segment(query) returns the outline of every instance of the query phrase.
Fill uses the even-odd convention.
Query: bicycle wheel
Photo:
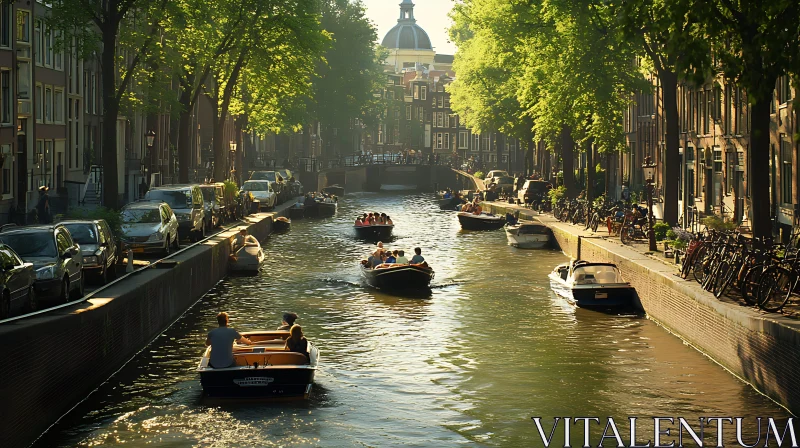
[[[716,276],[712,291],[717,298],[720,298],[728,288],[739,269],[731,263],[727,261],[722,261],[717,271],[717,276]]]
[[[705,268],[707,264],[708,252],[708,248],[702,248],[702,252],[697,255],[694,261],[692,269],[693,275],[695,279],[698,283],[702,285],[704,281],[706,272]]]
[[[762,276],[759,288],[758,299],[758,307],[769,312],[776,312],[782,309],[791,295],[792,289],[796,281],[796,273],[782,267],[772,266],[765,271]]]
[[[764,264],[757,264],[748,269],[740,285],[740,293],[747,304],[753,306],[757,304],[757,295],[759,283],[764,270]]]
[[[592,232],[597,232],[597,230],[599,225],[600,219],[599,215],[595,213],[592,218],[591,225]]]
[[[694,262],[697,258],[698,254],[700,251],[701,247],[698,246],[690,253],[683,259],[683,263],[681,268],[680,277],[684,279],[687,279],[692,269]]]

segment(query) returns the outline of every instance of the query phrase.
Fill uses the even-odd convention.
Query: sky
[[[418,25],[426,31],[430,38],[436,52],[440,54],[454,54],[456,49],[454,45],[448,42],[448,38],[446,30],[450,25],[450,20],[447,15],[454,4],[454,0],[414,0],[414,15]],[[365,6],[368,18],[377,25],[379,43],[390,29],[395,26],[399,17],[401,0],[362,0]]]

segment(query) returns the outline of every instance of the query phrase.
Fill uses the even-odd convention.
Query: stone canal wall
[[[800,321],[776,314],[765,314],[731,301],[716,299],[712,294],[705,291],[693,280],[684,280],[677,276],[677,268],[620,243],[618,239],[605,239],[556,220],[550,215],[537,215],[528,209],[520,212],[522,218],[534,217],[550,227],[557,243],[567,256],[593,261],[613,262],[619,267],[624,277],[636,288],[643,309],[649,317],[763,393],[797,414],[800,410],[800,337]],[[521,210],[517,207],[494,203],[487,206],[495,213]]]
[[[236,232],[235,228],[216,235],[204,242],[173,256],[173,262],[139,271],[100,291],[84,303],[25,319],[0,325],[0,410],[0,446],[10,448],[28,445],[58,419],[114,373],[172,323],[227,274],[230,239]],[[294,201],[290,201],[272,212],[253,215],[246,222],[250,232],[261,240],[271,233],[273,218],[283,213]]]

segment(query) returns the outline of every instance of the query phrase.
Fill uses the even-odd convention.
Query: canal
[[[758,416],[785,419],[787,412],[643,316],[606,314],[570,308],[550,292],[546,275],[566,258],[557,251],[522,251],[507,246],[504,232],[462,233],[453,213],[439,211],[432,195],[383,195],[364,193],[346,196],[336,217],[319,221],[294,221],[291,233],[273,236],[264,244],[269,257],[259,276],[229,278],[217,286],[162,335],[44,435],[36,446],[190,446],[270,446],[296,444],[302,446],[435,446],[472,445],[543,446],[531,417],[542,416],[552,426],[552,416],[611,416],[624,427],[628,416],[672,416],[694,421],[703,416],[741,416],[751,423]],[[215,314],[227,310],[236,329],[245,330],[278,327],[283,311],[297,311],[306,335],[318,345],[323,355],[311,399],[307,402],[231,403],[204,401],[196,369],[207,331],[216,326]],[[411,251],[417,245],[437,273],[429,297],[395,297],[362,286],[356,262],[373,247],[351,237],[351,218],[364,211],[387,212],[395,222],[395,240],[387,246]],[[652,436],[652,423],[639,430],[644,441]],[[573,441],[582,441],[582,428],[575,426]],[[755,434],[753,422],[744,433]]]

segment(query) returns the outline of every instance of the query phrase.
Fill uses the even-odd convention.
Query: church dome
[[[420,26],[416,24],[413,13],[414,4],[409,0],[404,0],[400,5],[401,14],[397,24],[387,33],[382,42],[382,46],[391,49],[433,50],[430,40],[426,32]]]

